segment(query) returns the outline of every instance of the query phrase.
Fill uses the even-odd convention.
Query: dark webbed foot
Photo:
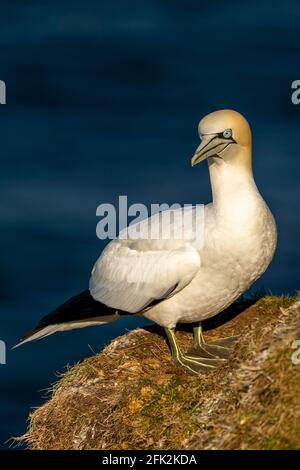
[[[207,344],[220,347],[227,348],[233,348],[238,339],[238,336],[232,336],[224,338],[223,338],[219,340],[211,341],[213,342],[205,343]]]
[[[192,356],[182,353],[176,339],[175,335],[175,331],[172,329],[165,329],[170,345],[172,353],[173,360],[176,365],[190,373],[198,375],[202,373],[207,373],[213,371],[217,369],[224,364],[225,360],[218,358],[214,358],[200,355]]]
[[[200,356],[210,358],[221,358],[225,359],[229,357],[232,352],[232,349],[216,346],[211,346],[210,343],[205,343],[205,345],[189,348],[186,355],[195,357]]]
[[[226,338],[210,342],[206,342],[203,337],[201,324],[200,326],[194,328],[194,338],[193,347],[189,349],[187,353],[189,356],[196,357],[198,356],[210,358],[228,358],[232,352],[235,344],[238,338],[237,336],[228,337]]]
[[[221,359],[211,359],[200,357],[190,357],[182,353],[181,353],[180,357],[173,357],[174,363],[181,368],[185,369],[187,372],[196,374],[197,375],[204,373],[206,374],[214,371],[223,365],[225,361]]]

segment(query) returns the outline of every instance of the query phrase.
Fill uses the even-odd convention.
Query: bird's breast
[[[182,298],[177,297],[177,304],[182,307],[179,321],[184,322],[199,321],[213,316],[226,308],[248,289],[263,273],[271,262],[276,246],[276,225],[273,217],[266,204],[259,204],[255,213],[250,213],[251,217],[238,219],[234,217],[230,222],[225,217],[222,222],[211,221],[205,229],[205,242],[200,254],[201,260],[201,267],[197,275],[190,285],[182,291]]]
[[[277,240],[276,231],[276,225],[273,217],[269,209],[261,197],[256,199],[253,204],[241,205],[237,204],[232,206],[223,213],[214,213],[211,218],[208,217],[203,248],[201,251],[201,259],[203,268],[206,265],[218,269],[222,264],[222,269],[226,271],[231,271],[234,269],[238,271],[241,279],[247,279],[251,280],[258,277],[266,268],[270,262],[273,256]],[[224,261],[226,261],[228,268],[224,265]]]
[[[148,312],[146,316],[163,326],[172,327],[178,322],[189,323],[203,320],[217,314],[226,308],[233,302],[257,280],[267,268],[273,256],[276,245],[276,226],[273,216],[262,198],[257,198],[254,204],[247,204],[247,211],[238,204],[231,210],[221,214],[216,211],[213,205],[206,206],[203,244],[199,252],[201,263],[199,271],[192,281],[181,291],[172,297],[160,303]]]

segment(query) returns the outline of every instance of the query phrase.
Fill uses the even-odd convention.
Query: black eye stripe
[[[218,139],[219,138],[231,140],[232,142],[236,143],[236,142],[232,135],[232,130],[230,129],[225,129],[224,131],[217,134]],[[229,137],[224,136],[224,133],[227,131],[229,131],[231,135],[227,136]]]
[[[226,138],[230,138],[232,136],[232,132],[231,129],[225,129],[224,131],[218,134],[221,137]],[[227,136],[223,135],[226,133],[230,134]]]
[[[209,141],[201,148],[201,152],[213,141],[218,138],[228,140],[229,143],[237,143],[235,139],[233,138],[231,129],[225,129],[225,131],[215,134],[213,138]],[[231,132],[231,136],[225,137],[223,135],[226,130],[230,130]],[[202,134],[201,137],[201,141],[203,136],[209,135],[211,134]],[[216,146],[212,148],[212,149],[218,146],[216,144]]]

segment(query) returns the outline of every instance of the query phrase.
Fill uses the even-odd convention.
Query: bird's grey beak
[[[209,135],[205,135],[202,137],[202,141],[200,145],[193,156],[191,162],[192,166],[193,166],[201,162],[214,155],[219,155],[226,147],[232,143],[234,143],[233,139],[224,139],[215,134],[211,134]]]

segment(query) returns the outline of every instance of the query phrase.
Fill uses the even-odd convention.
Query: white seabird
[[[229,338],[208,344],[202,336],[201,321],[216,315],[230,305],[242,294],[264,273],[272,259],[275,250],[277,237],[275,221],[267,205],[260,194],[254,181],[252,169],[252,139],[249,124],[242,115],[232,110],[221,110],[209,114],[200,121],[199,132],[201,142],[192,159],[192,166],[207,159],[209,168],[213,199],[212,203],[205,206],[204,219],[204,242],[199,247],[190,236],[180,240],[118,239],[111,241],[103,251],[92,271],[89,290],[72,298],[52,313],[43,318],[37,327],[26,335],[20,344],[42,338],[58,331],[106,323],[116,320],[123,314],[137,314],[152,320],[165,329],[170,345],[174,362],[190,373],[212,370],[221,365],[230,351],[235,338]],[[193,348],[185,354],[176,341],[175,330],[177,323],[195,323]],[[146,220],[149,226],[158,222],[156,217]]]

